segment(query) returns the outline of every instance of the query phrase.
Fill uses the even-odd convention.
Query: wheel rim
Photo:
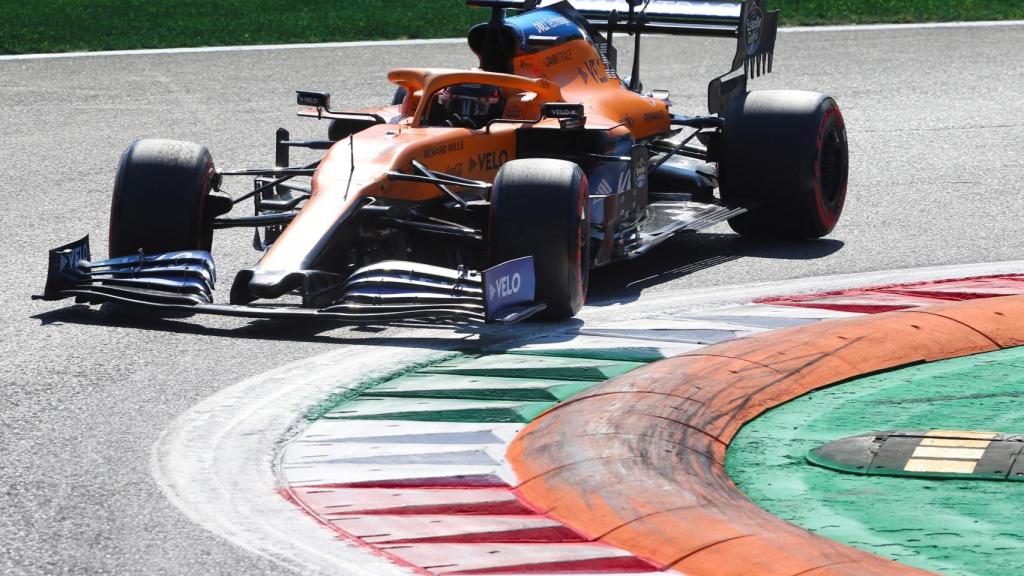
[[[844,143],[837,129],[831,129],[823,140],[822,144],[820,164],[820,188],[823,203],[832,211],[841,199],[844,188]]]

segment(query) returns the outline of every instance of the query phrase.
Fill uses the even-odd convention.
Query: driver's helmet
[[[477,127],[482,127],[492,120],[499,118],[503,112],[504,102],[504,97],[500,88],[494,85],[468,83],[450,86],[442,90],[439,96],[439,102],[444,107],[449,118],[456,116],[472,121]]]

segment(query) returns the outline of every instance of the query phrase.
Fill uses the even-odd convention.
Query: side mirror
[[[317,92],[303,91],[297,91],[297,104],[299,105],[313,107],[326,110],[330,108],[330,94]]]
[[[541,105],[541,114],[542,118],[557,118],[562,129],[574,129],[583,127],[585,123],[584,108],[583,104],[572,103],[552,102]]]

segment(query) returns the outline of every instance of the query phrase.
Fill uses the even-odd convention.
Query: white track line
[[[308,49],[339,49],[364,47],[460,44],[465,42],[464,38],[336,42],[289,44],[194,47],[106,51],[0,55],[0,62],[7,61],[33,60],[90,57],[156,55],[206,53]],[[874,24],[852,25],[785,27],[779,29],[779,33],[849,32],[951,28],[970,28],[1024,26],[1024,20],[1007,20],[1003,21],[942,22],[895,24]]]
[[[159,55],[249,51],[295,50],[296,49],[337,49],[365,47],[398,46],[408,46],[463,43],[466,39],[460,38],[393,40],[283,44],[195,47],[84,52],[75,52],[7,55],[0,55],[0,61],[111,56]]]
[[[332,352],[290,364],[223,389],[179,416],[154,444],[150,460],[151,473],[167,498],[197,524],[254,554],[261,555],[301,574],[393,575],[409,572],[359,546],[339,540],[335,532],[324,528],[281,495],[275,469],[278,452],[307,409],[347,383],[356,383],[444,353],[427,350],[398,350],[387,347],[342,347]]]
[[[284,443],[305,427],[304,411],[334,391],[446,353],[433,350],[392,348],[383,339],[380,346],[341,346],[337,350],[285,366],[222,389],[179,416],[154,444],[150,462],[151,473],[167,498],[197,524],[243,548],[303,574],[402,574],[407,572],[371,552],[342,541],[277,493],[281,484],[275,462]],[[698,290],[680,294],[653,295],[638,302],[622,305],[588,306],[580,316],[589,323],[664,317],[686,311],[724,307],[765,297],[878,285],[999,274],[1024,273],[1024,261],[936,267],[833,276]],[[526,325],[489,340],[524,341],[562,332],[579,331],[558,326]]]

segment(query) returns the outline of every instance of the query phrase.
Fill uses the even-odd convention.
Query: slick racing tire
[[[212,218],[226,211],[223,196],[210,197],[216,173],[209,151],[205,147],[189,142],[158,139],[144,139],[133,142],[122,155],[115,180],[110,216],[109,251],[111,258],[139,253],[153,254],[184,250],[210,250],[212,243]]]
[[[729,220],[731,228],[743,236],[795,239],[820,238],[833,230],[843,210],[847,191],[848,167],[848,144],[843,116],[835,100],[825,95],[812,92],[769,90],[750,92],[736,99],[726,117],[719,156],[720,193],[725,202],[750,207],[748,212]]]
[[[493,263],[497,264],[520,257],[533,256],[536,280],[535,301],[546,304],[546,309],[538,314],[539,318],[558,321],[570,318],[578,312],[584,303],[589,277],[589,210],[587,178],[580,167],[570,162],[551,159],[510,160],[499,170],[492,189],[489,234],[489,244]]]
[[[406,88],[399,86],[396,90],[392,98],[391,105],[401,105],[404,101],[407,94]]]

